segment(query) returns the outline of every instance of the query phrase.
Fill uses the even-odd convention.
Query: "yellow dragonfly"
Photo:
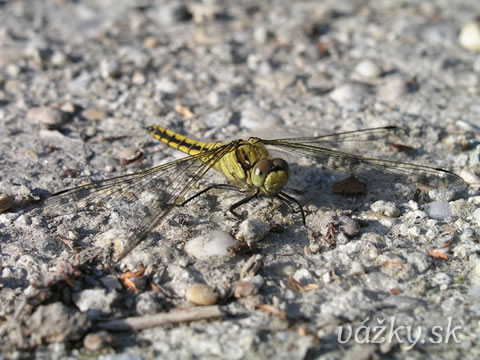
[[[129,219],[129,229],[127,245],[116,259],[121,260],[134,248],[156,227],[163,221],[176,206],[186,204],[195,198],[212,189],[234,189],[246,193],[245,197],[229,207],[229,211],[238,217],[235,209],[262,194],[279,198],[302,217],[303,224],[306,224],[305,213],[299,201],[284,191],[290,175],[288,162],[279,157],[274,158],[270,156],[272,150],[294,156],[311,158],[313,164],[362,179],[391,183],[422,184],[432,188],[448,186],[459,188],[467,186],[464,180],[456,174],[444,169],[409,163],[371,158],[334,149],[337,145],[349,142],[354,144],[369,143],[384,139],[403,129],[392,126],[352,131],[313,137],[305,137],[269,140],[252,137],[247,140],[236,140],[229,142],[204,142],[191,139],[160,126],[155,125],[148,128],[150,135],[163,143],[187,154],[186,157],[142,171],[82,185],[58,192],[44,202],[43,211],[47,216],[56,216],[87,211],[117,211],[117,209],[126,209],[122,216]],[[195,186],[211,168],[222,173],[230,182],[225,184],[213,184],[190,196]]]

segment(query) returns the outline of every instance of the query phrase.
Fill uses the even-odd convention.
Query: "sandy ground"
[[[415,163],[453,171],[470,183],[480,182],[479,103],[480,56],[473,49],[480,46],[479,24],[466,25],[480,14],[479,1],[297,1],[213,1],[195,2],[143,0],[99,1],[38,0],[34,1],[0,1],[0,349],[5,357],[100,358],[106,359],[187,358],[264,359],[478,358],[480,337],[480,194],[450,173],[395,162]],[[312,145],[396,161],[387,163],[331,155],[325,151],[313,157],[289,149],[281,154],[290,162],[290,179],[284,191],[299,201],[306,215],[305,227],[297,206],[263,195],[238,208],[239,218],[227,211],[246,194],[219,188],[167,213],[177,196],[182,201],[209,185],[227,180],[210,170],[188,193],[181,190],[204,169],[197,159],[161,166],[185,156],[149,137],[147,127],[155,124],[204,141],[220,141],[257,136],[270,139],[328,134],[393,125],[408,130],[408,135],[391,129],[326,138]],[[46,201],[48,195],[69,187],[137,172],[141,173],[83,188]],[[349,175],[356,175],[360,183],[337,185]],[[358,194],[338,194],[338,189],[355,190]],[[122,260],[116,261],[124,249],[130,250]],[[224,248],[237,245],[235,255]]]

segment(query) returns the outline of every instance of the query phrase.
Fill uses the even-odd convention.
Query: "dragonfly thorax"
[[[258,161],[254,166],[252,170],[251,179],[253,185],[262,189],[266,194],[272,195],[280,193],[288,181],[289,171],[289,167],[287,162],[280,158],[276,158],[272,159],[263,159]]]

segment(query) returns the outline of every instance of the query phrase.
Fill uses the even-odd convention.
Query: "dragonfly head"
[[[266,193],[272,195],[279,193],[287,183],[289,174],[289,167],[287,162],[280,158],[276,158],[272,159],[263,159],[258,161],[253,168],[251,177],[252,183],[255,186],[262,189]]]

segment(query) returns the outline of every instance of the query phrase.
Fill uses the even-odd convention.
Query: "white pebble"
[[[444,219],[450,216],[451,214],[450,208],[450,204],[446,201],[434,201],[424,206],[424,209],[430,218],[440,220]]]
[[[473,220],[476,224],[480,226],[480,208],[477,208],[472,214]]]
[[[361,263],[357,261],[353,261],[350,268],[349,275],[360,275],[365,274],[365,269],[362,263]]]
[[[387,202],[382,200],[378,200],[369,207],[376,213],[381,214],[390,217],[397,217],[400,215],[400,211],[396,205],[392,202]]]
[[[330,99],[331,99],[341,106],[350,109],[356,109],[360,107],[366,99],[367,96],[371,93],[370,88],[366,85],[358,83],[350,83],[341,85],[333,90],[329,95]]]
[[[236,238],[241,241],[244,241],[250,244],[261,240],[267,235],[270,230],[270,226],[262,221],[254,219],[247,219],[240,224],[238,232]]]
[[[381,68],[374,62],[372,60],[367,59],[360,61],[355,67],[355,73],[364,78],[376,78],[380,76],[382,72]]]
[[[202,259],[213,256],[224,256],[229,254],[228,249],[231,246],[235,245],[235,241],[228,233],[221,231],[217,230],[212,232],[206,236],[201,236],[193,239],[188,242],[185,247],[185,251],[189,254],[197,258]]]
[[[474,20],[465,24],[462,28],[459,37],[459,41],[462,47],[470,51],[475,52],[480,52],[480,21]]]

